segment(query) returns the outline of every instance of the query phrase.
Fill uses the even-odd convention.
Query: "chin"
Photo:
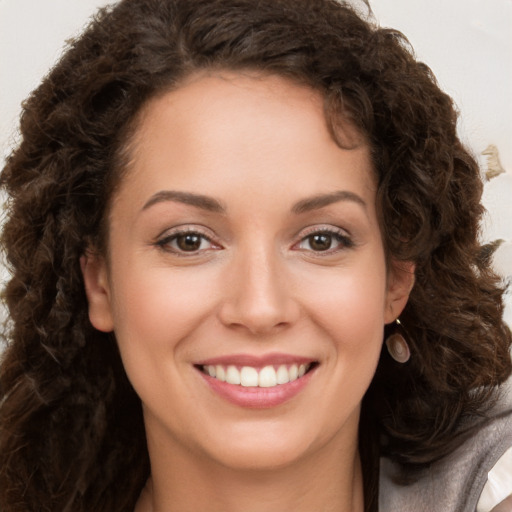
[[[292,425],[279,425],[279,421],[266,423],[266,425],[252,425],[253,428],[237,429],[225,432],[224,436],[212,447],[206,448],[210,458],[215,460],[223,466],[238,471],[275,471],[297,466],[325,450],[332,450],[330,441],[337,437],[334,431],[331,436],[325,431],[315,433],[314,425],[306,423],[301,430],[295,421]]]
[[[252,443],[251,447],[243,446],[236,446],[228,449],[228,453],[216,454],[215,457],[218,462],[225,467],[238,471],[255,471],[268,472],[281,470],[295,465],[306,457],[307,447],[291,446],[284,446],[281,442],[281,446],[276,446],[273,444]]]

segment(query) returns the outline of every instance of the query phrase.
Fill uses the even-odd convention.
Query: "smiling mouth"
[[[238,367],[234,365],[198,365],[197,368],[205,374],[222,382],[243,387],[251,387],[270,388],[280,386],[300,379],[314,368],[318,364],[315,362],[303,364],[292,364],[268,365],[260,368],[249,366]]]

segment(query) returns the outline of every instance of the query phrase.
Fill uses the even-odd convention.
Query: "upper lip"
[[[307,364],[317,361],[313,358],[300,356],[296,355],[279,353],[270,353],[262,355],[238,354],[234,354],[215,357],[200,361],[195,364],[198,366],[213,366],[218,365],[231,366],[229,365],[238,366],[263,367],[271,365]]]

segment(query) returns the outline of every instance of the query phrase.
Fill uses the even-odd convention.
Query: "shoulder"
[[[436,512],[440,510],[447,512],[489,512],[496,503],[512,493],[512,489],[507,492],[503,490],[501,499],[494,499],[491,503],[483,502],[476,508],[488,479],[489,472],[495,467],[497,478],[504,479],[508,487],[512,481],[512,469],[508,466],[509,450],[512,445],[512,380],[503,387],[501,398],[485,421],[479,422],[472,430],[467,440],[451,454],[422,471],[417,480],[406,486],[396,483],[394,478],[401,469],[386,459],[381,460],[379,489],[379,512],[408,512],[412,510],[421,510],[425,512]]]
[[[476,512],[494,512],[503,511],[512,512],[512,445],[500,458],[495,465],[491,469],[488,474],[488,478],[480,497],[477,507]],[[495,508],[499,505],[501,508]]]

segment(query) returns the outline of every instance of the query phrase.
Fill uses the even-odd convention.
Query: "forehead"
[[[202,192],[213,194],[226,182],[255,189],[270,179],[285,192],[292,181],[300,193],[310,195],[312,181],[319,192],[327,192],[334,188],[342,175],[349,186],[374,188],[373,171],[367,143],[348,123],[340,127],[348,147],[342,148],[333,139],[324,114],[324,99],[319,92],[277,76],[269,76],[253,73],[218,72],[197,74],[190,77],[176,89],[152,99],[141,113],[130,148],[129,181],[135,179],[141,188],[150,178],[163,183],[152,186],[163,186],[171,180],[174,188],[194,186],[194,181],[201,182]],[[337,169],[348,167],[350,172],[337,173]],[[299,190],[302,181],[304,190]]]

